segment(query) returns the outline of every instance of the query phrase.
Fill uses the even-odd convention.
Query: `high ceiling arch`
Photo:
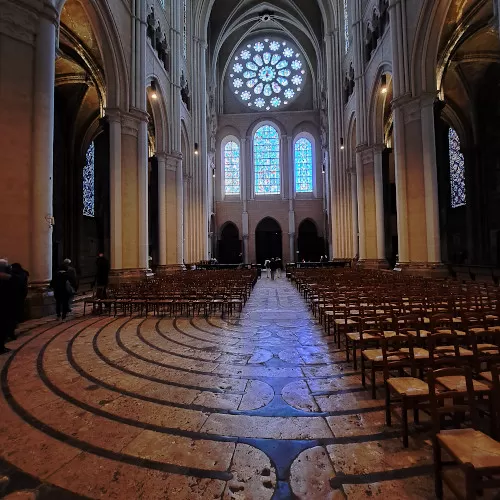
[[[311,88],[311,102],[317,102],[318,90],[324,75],[324,55],[323,50],[325,34],[330,32],[334,23],[333,7],[329,1],[325,2],[306,0],[271,0],[264,2],[253,0],[241,0],[237,3],[232,0],[200,0],[196,8],[198,22],[197,29],[201,39],[206,39],[208,50],[207,59],[209,63],[207,79],[208,86],[215,91],[218,103],[218,111],[222,112],[222,104],[226,98],[227,87],[224,83],[228,67],[235,55],[235,50],[249,39],[261,36],[281,36],[296,46],[303,55],[310,76]]]

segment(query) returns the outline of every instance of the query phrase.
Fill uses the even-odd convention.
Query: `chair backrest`
[[[394,370],[402,371],[406,368],[409,369],[409,376],[416,377],[417,367],[415,359],[413,345],[414,341],[411,336],[402,334],[397,334],[391,337],[382,338],[380,342],[382,351],[384,380],[387,380],[390,376],[390,372]]]
[[[472,426],[477,429],[478,423],[478,416],[474,391],[472,375],[472,370],[467,366],[457,368],[444,368],[432,371],[427,374],[427,378],[429,386],[429,399],[434,433],[438,434],[441,429],[444,416],[457,414],[468,415]],[[448,390],[438,382],[446,377],[461,377],[465,378],[465,385],[462,390]]]
[[[429,354],[429,362],[431,370],[435,370],[440,366],[459,366],[465,362],[460,355],[460,350],[459,339],[456,333],[436,333],[432,332],[426,339],[426,344]]]

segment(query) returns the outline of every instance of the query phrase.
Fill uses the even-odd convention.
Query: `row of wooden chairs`
[[[181,271],[158,278],[126,283],[110,288],[105,298],[95,295],[84,300],[84,315],[88,304],[92,307],[92,312],[96,314],[106,312],[110,314],[132,314],[147,315],[151,313],[155,316],[192,316],[199,315],[208,316],[216,314],[229,315],[241,312],[256,282],[257,276],[256,271],[238,270],[224,271],[199,271],[191,272]]]

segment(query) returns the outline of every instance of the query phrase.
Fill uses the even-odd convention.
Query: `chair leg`
[[[405,448],[408,448],[409,444],[409,439],[408,434],[409,436],[408,423],[408,409],[406,400],[405,396],[403,396],[402,401],[402,413],[403,435],[403,444]]]
[[[376,371],[372,361],[371,374],[371,382],[372,388],[371,386],[372,392],[372,399],[377,399],[376,390]]]
[[[386,423],[387,427],[392,425],[391,404],[390,390],[387,383],[385,383],[385,393],[386,403],[385,401],[386,407]]]
[[[365,389],[366,388],[366,384],[365,369],[364,359],[362,355],[361,356],[361,375],[362,385]]]
[[[472,466],[466,466],[465,469],[466,493],[466,500],[476,500],[477,496],[477,483],[475,471]]]
[[[434,438],[433,446],[434,464],[435,486],[435,493],[437,498],[441,500],[443,497],[442,471],[441,454],[441,450],[437,438]]]
[[[353,358],[353,362],[354,370],[357,370],[357,345],[356,341],[353,341],[352,344]]]

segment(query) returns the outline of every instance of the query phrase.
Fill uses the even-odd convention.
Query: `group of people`
[[[25,299],[28,293],[28,280],[29,274],[18,262],[10,265],[7,259],[0,259],[0,355],[10,351],[5,345],[9,340],[16,340],[15,331],[18,324],[23,320]]]
[[[277,257],[278,258],[266,259],[264,263],[264,266],[266,270],[266,274],[267,278],[275,279],[276,273],[278,278],[281,278],[282,266],[283,268],[281,258]]]

